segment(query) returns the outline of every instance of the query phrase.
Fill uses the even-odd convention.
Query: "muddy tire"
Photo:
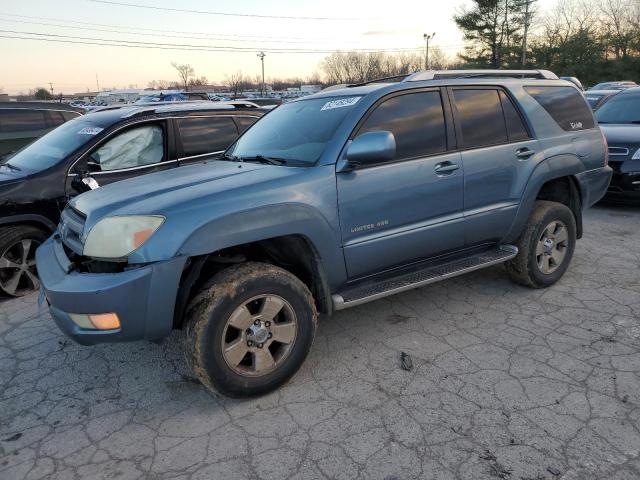
[[[299,279],[289,272],[273,265],[253,262],[232,266],[214,275],[189,303],[185,318],[185,353],[187,362],[198,379],[209,389],[233,397],[249,397],[263,395],[278,388],[292,377],[304,362],[313,342],[317,320],[317,314],[313,298],[309,290]]]
[[[560,203],[548,201],[536,201],[533,211],[522,234],[516,243],[519,252],[516,257],[505,264],[507,272],[512,280],[517,283],[534,288],[543,288],[553,285],[564,275],[570,263],[574,252],[576,241],[576,224],[574,215],[568,207]]]
[[[15,297],[19,297],[38,290],[40,285],[35,264],[35,249],[45,241],[48,235],[45,231],[30,225],[17,225],[0,228],[0,295]]]

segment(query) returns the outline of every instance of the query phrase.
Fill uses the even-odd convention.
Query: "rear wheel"
[[[35,251],[47,238],[48,234],[39,228],[28,225],[19,225],[4,228],[0,230],[0,292],[8,296],[19,297],[38,290],[40,285],[37,275],[35,260]]]
[[[525,229],[517,243],[519,251],[517,256],[505,264],[511,279],[518,283],[535,288],[544,288],[556,283],[566,271],[570,263],[576,245],[576,225],[574,215],[568,207],[560,203],[548,201],[536,201],[533,211]]]
[[[186,358],[196,376],[209,388],[234,397],[245,397],[265,394],[279,387],[294,375],[308,354],[314,338],[317,315],[313,299],[307,287],[296,277],[287,271],[269,264],[247,263],[234,266],[216,274],[188,305],[186,317]]]

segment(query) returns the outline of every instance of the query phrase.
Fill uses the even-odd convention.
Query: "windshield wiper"
[[[2,164],[2,166],[6,166],[8,168],[14,171],[22,171],[22,169],[20,167],[13,165],[12,164],[7,162],[7,163]]]
[[[283,165],[287,165],[287,160],[282,158],[265,156],[261,155],[255,155],[257,156],[237,157],[240,161],[247,162],[256,162],[273,165],[277,165],[279,166]]]

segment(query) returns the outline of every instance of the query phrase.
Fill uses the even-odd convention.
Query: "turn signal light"
[[[70,314],[70,317],[74,323],[80,327],[86,329],[109,330],[119,329],[121,325],[119,318],[116,313],[107,313],[105,314]]]

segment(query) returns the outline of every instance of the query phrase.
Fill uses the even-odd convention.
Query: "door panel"
[[[461,168],[443,177],[434,172],[436,165],[447,161],[460,164],[460,154],[456,152],[439,156],[397,163],[338,174],[338,190],[340,214],[346,264],[350,279],[405,264],[464,246],[464,230],[462,220],[463,173]]]
[[[453,101],[459,140],[463,148],[462,161],[465,167],[464,184],[464,209],[466,242],[468,246],[482,243],[498,241],[506,234],[515,216],[520,195],[516,190],[518,179],[530,158],[534,155],[537,149],[537,141],[529,138],[529,134],[520,114],[511,100],[503,91],[492,87],[475,87],[453,88],[451,97]]]
[[[463,196],[463,171],[460,153],[447,153],[447,132],[440,90],[428,90],[391,96],[377,105],[365,120],[355,136],[372,131],[388,131],[394,134],[396,142],[396,156],[390,164],[368,165],[353,171],[337,173],[338,200],[345,259],[349,278],[353,279],[434,256],[446,251],[464,247],[462,218]]]

